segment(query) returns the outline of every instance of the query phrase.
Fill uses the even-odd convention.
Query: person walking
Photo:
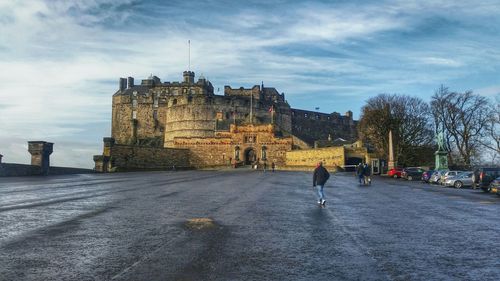
[[[323,189],[326,182],[329,179],[330,175],[327,170],[323,166],[323,165],[322,161],[318,162],[317,166],[314,171],[313,178],[313,187],[317,189],[318,200],[318,204],[325,206],[326,202],[324,193]]]
[[[272,171],[273,172],[275,172],[275,164],[273,161],[271,165]]]
[[[366,184],[371,185],[371,166],[370,166],[366,163],[365,162],[363,169],[364,182],[365,186]]]
[[[364,182],[363,164],[361,163],[359,163],[356,169],[356,174],[358,178],[359,182],[359,184],[363,184]]]

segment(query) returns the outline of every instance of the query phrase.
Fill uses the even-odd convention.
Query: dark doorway
[[[355,166],[359,165],[358,164],[363,162],[363,160],[362,158],[354,157],[350,157],[346,159],[345,167],[345,171],[354,171],[356,170]]]
[[[247,149],[246,149],[244,154],[245,160],[245,165],[249,165],[253,164],[256,160],[256,156],[255,151],[253,148],[249,148]]]

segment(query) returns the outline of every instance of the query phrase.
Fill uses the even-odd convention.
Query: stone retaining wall
[[[24,164],[2,163],[0,165],[0,176],[24,176],[41,175],[42,171],[40,166]],[[89,169],[74,168],[66,167],[49,167],[49,175],[75,174],[93,173],[93,170]]]
[[[119,167],[117,171],[146,170],[171,170],[175,166],[176,169],[185,169],[190,167],[189,158],[190,151],[186,149],[156,148],[150,147],[132,146],[116,144],[112,146],[110,160],[112,164],[112,167]]]
[[[313,149],[303,150],[297,150],[286,152],[286,166],[290,168],[290,169],[295,168],[304,169],[308,167],[314,168],[319,161],[323,161],[324,165],[328,168],[337,169],[336,167],[342,167],[345,162],[345,147],[330,147],[328,148]]]

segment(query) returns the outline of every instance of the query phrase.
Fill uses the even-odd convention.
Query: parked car
[[[393,168],[388,171],[388,176],[390,177],[397,178],[401,178],[401,173],[403,170],[403,168],[399,167],[395,167],[397,168]]]
[[[443,174],[442,173],[440,184],[444,185],[444,184],[448,178],[457,176],[459,174],[465,171],[448,171]]]
[[[425,170],[419,167],[410,167],[403,169],[403,171],[401,173],[401,177],[410,181],[411,181],[416,178],[420,178],[425,171]]]
[[[440,184],[441,180],[441,176],[446,172],[448,171],[446,170],[436,170],[432,175],[429,181],[429,183]]]
[[[452,186],[456,188],[461,188],[467,186],[472,186],[473,184],[473,172],[462,172],[455,176],[448,176],[444,182],[445,187],[446,186]]]
[[[490,189],[492,193],[496,193],[499,197],[500,195],[500,177],[497,178],[490,183]]]
[[[434,170],[429,170],[422,173],[421,180],[424,182],[429,183],[431,177],[434,172]]]
[[[486,192],[490,192],[491,191],[491,187],[490,186],[491,182],[497,178],[500,177],[500,168],[480,168],[475,171],[475,181],[474,179],[475,185],[476,185]]]

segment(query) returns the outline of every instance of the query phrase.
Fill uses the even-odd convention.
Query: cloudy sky
[[[217,90],[225,85],[248,87],[262,82],[285,93],[291,107],[312,110],[318,106],[322,112],[345,112],[352,109],[357,119],[365,99],[380,93],[396,93],[418,96],[427,101],[441,83],[456,91],[472,90],[488,97],[499,96],[500,90],[500,5],[499,0],[457,1],[452,0],[356,1],[284,1],[280,0],[206,1],[30,0],[1,0],[0,5],[0,150],[5,162],[29,163],[30,159],[27,149],[27,140],[43,140],[55,142],[52,164],[60,166],[93,167],[92,155],[102,153],[102,137],[110,135],[111,95],[118,89],[118,77],[134,76],[138,81],[154,73],[164,81],[178,81],[188,66],[187,40],[191,40],[191,69],[211,80]]]

